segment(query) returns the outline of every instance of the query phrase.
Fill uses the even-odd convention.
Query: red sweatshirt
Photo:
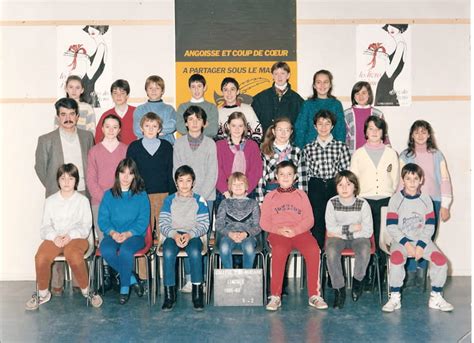
[[[137,138],[134,133],[133,128],[133,114],[136,107],[128,105],[127,111],[123,118],[116,114],[115,108],[112,108],[103,113],[97,125],[95,136],[95,143],[97,144],[103,141],[104,135],[102,131],[102,124],[105,117],[110,114],[114,114],[121,119],[122,124],[121,131],[119,135],[119,140],[123,143],[127,145],[136,140]]]
[[[310,230],[313,226],[314,222],[313,212],[308,197],[304,191],[296,189],[291,192],[280,192],[278,188],[277,190],[272,191],[265,196],[261,209],[260,225],[264,231],[278,234],[278,229],[284,226],[290,227],[294,230],[295,236]]]

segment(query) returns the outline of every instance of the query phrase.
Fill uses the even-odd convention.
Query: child
[[[432,262],[430,268],[430,277],[432,288],[428,307],[444,311],[451,311],[455,308],[443,298],[442,293],[447,276],[447,260],[431,239],[434,231],[435,221],[432,200],[428,195],[421,192],[421,186],[424,180],[423,170],[417,164],[409,163],[402,168],[401,176],[404,188],[392,196],[389,203],[387,215],[387,230],[393,240],[390,247],[390,300],[381,308],[385,312],[392,312],[401,307],[401,296],[400,291],[405,275],[404,266],[408,257],[413,257],[417,260],[423,258]]]
[[[240,112],[244,114],[247,120],[246,134],[246,138],[252,139],[259,143],[261,141],[263,133],[260,123],[253,109],[250,105],[243,103],[237,98],[240,93],[239,88],[239,84],[235,78],[227,77],[222,80],[221,89],[223,93],[224,103],[223,107],[219,108],[219,121],[218,138],[226,138],[228,134],[227,129],[229,115],[235,112]]]
[[[173,133],[176,129],[176,112],[172,106],[164,103],[162,99],[165,89],[164,81],[161,77],[154,75],[147,77],[145,84],[145,89],[147,94],[148,100],[147,102],[137,107],[134,113],[134,132],[138,139],[143,137],[141,122],[141,118],[147,113],[152,112],[156,114],[161,118],[162,126],[160,133],[161,138],[162,138],[173,144],[175,140]]]
[[[310,232],[314,221],[311,207],[307,195],[302,191],[293,187],[296,177],[296,166],[290,161],[283,161],[278,164],[276,172],[279,188],[267,194],[262,205],[260,224],[263,230],[269,232],[268,239],[272,249],[271,292],[270,300],[265,309],[275,312],[281,305],[282,282],[287,258],[291,251],[295,248],[299,250],[304,257],[307,269],[309,305],[318,309],[324,309],[328,307],[320,295],[319,284],[319,266],[320,250],[316,241]]]
[[[95,134],[96,124],[96,120],[94,111],[91,105],[83,101],[82,100],[82,95],[84,91],[84,85],[82,79],[78,76],[72,75],[67,78],[66,82],[65,87],[67,98],[71,98],[75,100],[78,104],[79,108],[79,118],[77,122],[77,128],[89,131]],[[56,115],[54,124],[56,129],[59,125],[58,119]]]
[[[343,109],[341,102],[332,95],[333,79],[331,72],[324,70],[318,70],[313,77],[313,96],[304,102],[300,113],[297,118],[295,125],[296,134],[295,141],[296,145],[302,148],[307,144],[314,141],[317,137],[318,133],[314,128],[313,123],[314,114],[322,110],[327,110],[331,112],[336,116],[336,120],[333,124],[335,125],[333,133],[334,139],[338,141],[345,142],[346,138],[346,130]]]
[[[288,81],[290,77],[290,66],[285,62],[280,61],[273,64],[271,68],[272,77],[274,81],[272,87],[262,91],[253,97],[252,106],[262,126],[263,132],[267,132],[268,128],[280,117],[286,117],[290,119],[292,125],[294,125],[298,114],[304,101],[302,97],[292,89]]]
[[[353,152],[365,144],[365,131],[363,131],[365,121],[366,121],[369,116],[376,116],[384,119],[383,113],[378,109],[372,107],[374,96],[370,84],[364,81],[359,81],[353,86],[351,94],[352,107],[345,110],[344,113],[346,128],[346,144],[352,156]],[[388,134],[384,139],[384,144],[390,144]]]
[[[335,115],[331,112],[327,110],[321,110],[314,115],[313,124],[318,134],[316,138],[313,142],[306,145],[303,151],[303,159],[306,163],[309,181],[308,186],[308,195],[313,209],[314,225],[312,232],[313,236],[317,239],[320,249],[324,249],[324,244],[326,227],[325,218],[326,205],[330,198],[336,195],[336,189],[334,179],[337,172],[348,169],[350,161],[350,155],[346,145],[341,141],[335,140],[331,133],[337,122]]]
[[[97,129],[95,135],[95,143],[103,142],[104,134],[102,130],[104,118],[105,118],[111,114],[113,114],[120,118],[121,122],[121,128],[119,137],[120,141],[127,145],[136,140],[136,137],[133,130],[133,114],[136,108],[127,104],[130,92],[130,87],[128,81],[120,79],[111,84],[111,94],[115,107],[110,109],[103,113],[97,125]]]
[[[257,199],[261,204],[266,193],[278,187],[275,171],[278,163],[284,160],[291,160],[297,167],[297,179],[295,183],[295,187],[306,192],[308,187],[306,164],[302,157],[302,150],[291,143],[290,139],[293,133],[293,127],[289,118],[285,117],[278,117],[270,126],[266,132],[265,139],[261,146],[262,157],[263,161],[263,175],[260,179],[256,189],[257,195]]]
[[[177,169],[174,175],[177,189],[177,193],[169,195],[165,200],[160,215],[160,228],[161,232],[165,238],[163,245],[163,251],[164,263],[163,267],[164,279],[165,299],[162,308],[165,311],[171,311],[175,305],[176,299],[175,286],[176,282],[175,269],[177,253],[184,248],[190,260],[191,268],[192,294],[193,306],[195,310],[200,311],[204,309],[203,292],[203,278],[202,243],[201,238],[206,235],[209,227],[209,214],[206,202],[201,196],[193,192],[193,187],[195,180],[195,174],[191,167],[184,165]]]
[[[356,175],[350,171],[345,170],[340,172],[336,175],[335,180],[338,195],[330,199],[327,205],[325,217],[327,228],[327,237],[325,251],[326,249],[328,269],[332,283],[332,287],[335,291],[335,297],[333,307],[342,309],[345,301],[345,286],[344,277],[341,264],[341,252],[347,248],[352,249],[355,253],[355,260],[354,273],[352,287],[352,297],[353,301],[357,301],[361,295],[363,290],[363,281],[370,258],[370,238],[373,232],[370,208],[366,200],[357,196],[359,192],[359,185]]]
[[[257,243],[257,237],[261,231],[259,224],[260,216],[260,209],[258,204],[254,199],[250,199],[246,196],[248,188],[248,182],[246,176],[240,172],[235,172],[228,178],[228,186],[231,197],[223,200],[220,205],[216,218],[216,230],[219,234],[218,239],[218,246],[223,268],[228,269],[232,268],[232,252],[234,248],[238,248],[242,250],[243,254],[243,268],[248,269],[253,268],[255,256],[255,250]]]
[[[207,120],[204,129],[204,133],[208,138],[213,138],[217,135],[218,127],[218,111],[215,105],[205,100],[204,95],[207,89],[205,78],[200,74],[192,74],[188,81],[188,85],[191,93],[191,100],[185,103],[183,103],[178,107],[177,114],[176,128],[179,133],[183,135],[187,134],[187,129],[186,122],[182,120],[184,112],[191,106],[198,106],[202,108],[207,115]]]
[[[36,273],[38,292],[25,305],[25,310],[37,310],[39,306],[51,300],[51,293],[48,288],[51,276],[51,265],[56,257],[63,254],[71,268],[84,297],[89,297],[88,280],[88,273],[84,259],[84,255],[89,247],[88,238],[92,224],[92,217],[88,199],[76,191],[79,181],[79,171],[73,163],[61,165],[57,171],[56,178],[60,190],[47,198],[45,204],[42,223],[40,230],[40,236],[43,241],[38,249],[35,258]],[[100,296],[92,296],[91,300],[94,307],[99,307],[102,303]]]

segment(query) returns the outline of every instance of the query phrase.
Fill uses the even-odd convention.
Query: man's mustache
[[[68,120],[63,123],[65,124],[74,124],[74,122],[70,120]]]

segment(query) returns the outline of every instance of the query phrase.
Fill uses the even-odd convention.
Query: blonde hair
[[[233,195],[233,193],[231,189],[232,188],[232,184],[237,181],[242,181],[244,184],[247,192],[249,186],[248,181],[248,180],[245,174],[241,172],[233,172],[228,179],[227,186],[228,184],[228,189],[230,194]]]
[[[244,126],[244,130],[241,138],[243,138],[247,136],[248,127],[248,123],[246,118],[244,114],[241,112],[240,112],[237,111],[230,114],[226,122],[225,132],[227,136],[230,136],[230,129],[229,127],[232,120],[237,119],[241,119],[243,122]]]
[[[274,153],[273,148],[273,144],[276,138],[274,133],[273,130],[275,130],[277,125],[282,122],[289,123],[291,127],[292,132],[293,130],[293,126],[290,119],[286,117],[281,117],[276,119],[273,123],[267,130],[265,134],[264,140],[261,146],[261,150],[262,154],[268,157],[272,157]],[[290,137],[290,141],[293,134],[293,131]]]
[[[164,93],[165,89],[165,84],[163,78],[157,75],[151,75],[146,79],[145,86],[145,90],[147,90],[148,86],[152,83],[156,83],[162,90]]]
[[[144,124],[146,121],[155,121],[157,122],[159,126],[159,130],[161,131],[163,127],[163,121],[158,115],[153,112],[148,112],[141,118],[140,123],[140,128],[144,129],[143,128]]]

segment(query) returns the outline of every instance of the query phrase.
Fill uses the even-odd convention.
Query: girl
[[[139,173],[135,162],[129,158],[125,158],[118,165],[115,172],[115,180],[112,188],[105,192],[99,208],[98,222],[100,229],[104,234],[100,247],[103,258],[120,276],[120,290],[119,303],[123,306],[129,299],[129,291],[131,286],[139,297],[143,296],[143,287],[137,280],[137,276],[133,273],[134,261],[134,254],[145,246],[145,234],[149,224],[150,212],[150,204],[144,188],[144,183]]]
[[[102,232],[99,228],[98,221],[98,215],[99,205],[106,190],[110,189],[114,183],[114,175],[117,165],[126,157],[127,145],[117,140],[120,133],[122,123],[119,117],[113,114],[109,114],[103,119],[101,130],[104,137],[102,141],[90,149],[88,154],[87,175],[86,181],[88,190],[91,195],[91,204],[93,216],[95,232],[100,244],[103,238]],[[104,290],[109,290],[112,286],[111,270],[108,265],[104,265]]]
[[[243,113],[247,119],[246,130],[246,138],[253,139],[258,143],[260,143],[263,134],[261,125],[253,109],[250,105],[241,102],[238,96],[240,93],[239,88],[239,84],[235,78],[227,77],[222,80],[221,89],[223,93],[224,102],[224,106],[219,108],[219,127],[217,135],[218,138],[225,138],[228,134],[228,118],[230,114],[237,111]]]
[[[88,239],[92,224],[92,218],[88,199],[76,191],[79,181],[79,171],[74,164],[68,163],[59,167],[56,177],[60,190],[46,199],[40,232],[40,236],[43,241],[38,250],[35,257],[36,276],[38,291],[26,304],[26,310],[37,310],[39,306],[51,300],[51,293],[48,288],[51,276],[51,265],[56,257],[63,254],[71,268],[84,297],[89,297],[88,280],[88,273],[84,259],[84,255],[89,247]],[[91,296],[91,302],[94,307],[99,307],[102,303],[100,296]]]
[[[333,307],[342,309],[345,301],[345,288],[344,277],[341,264],[341,251],[347,248],[352,249],[355,253],[355,261],[352,292],[352,297],[353,301],[357,301],[361,295],[363,289],[362,285],[366,270],[370,257],[370,238],[373,232],[372,219],[370,208],[366,200],[358,197],[359,191],[359,184],[355,174],[347,170],[339,172],[336,176],[335,181],[338,195],[330,199],[327,205],[325,217],[327,226],[327,239],[325,248],[327,256],[328,269],[332,283],[332,287],[335,291],[335,297]]]
[[[291,143],[290,139],[293,133],[293,127],[289,118],[284,117],[280,117],[273,122],[266,132],[265,139],[261,147],[263,163],[263,175],[260,179],[256,189],[258,202],[262,202],[266,193],[277,188],[278,184],[276,180],[275,170],[278,163],[284,160],[291,160],[297,167],[297,179],[295,183],[295,187],[307,192],[307,185],[306,164],[302,157],[302,150]]]
[[[260,216],[260,210],[257,201],[247,198],[248,182],[246,176],[240,172],[235,172],[229,177],[228,184],[229,190],[231,197],[222,201],[216,216],[216,229],[219,235],[218,239],[219,253],[221,257],[223,268],[228,269],[232,268],[232,252],[234,248],[240,248],[243,252],[243,268],[248,269],[253,268],[257,238],[261,231],[259,224]]]
[[[346,128],[344,122],[344,117],[343,108],[341,102],[332,95],[333,79],[331,72],[324,70],[318,70],[313,77],[313,96],[304,102],[300,113],[297,118],[295,126],[296,132],[295,142],[298,147],[303,148],[307,144],[314,141],[318,134],[313,125],[314,114],[322,110],[328,110],[335,114],[336,118],[333,134],[334,138],[339,141],[345,142],[346,136]]]
[[[272,249],[271,292],[270,300],[265,308],[270,311],[276,311],[281,305],[282,283],[287,259],[292,249],[297,248],[304,257],[307,266],[309,305],[318,309],[324,309],[328,307],[320,295],[319,284],[319,262],[320,250],[316,241],[310,232],[314,221],[311,207],[306,193],[293,187],[296,177],[297,167],[290,161],[282,161],[277,166],[276,173],[279,187],[266,195],[263,203],[260,224],[263,230],[269,232],[268,239]]]
[[[95,114],[93,109],[91,105],[83,101],[82,96],[84,92],[84,85],[82,79],[76,75],[72,75],[67,78],[65,88],[66,94],[68,98],[72,98],[78,103],[79,109],[79,118],[77,122],[77,128],[89,131],[95,135],[96,123]],[[57,115],[55,118],[55,127],[57,128],[59,125]]]
[[[258,145],[252,140],[246,139],[247,129],[247,121],[245,115],[241,112],[233,112],[228,116],[226,130],[227,138],[216,142],[217,155],[218,161],[218,177],[216,187],[219,193],[217,194],[215,206],[217,210],[218,205],[223,198],[229,198],[230,194],[227,181],[231,174],[237,171],[245,174],[248,180],[248,192],[250,198],[254,198],[255,194],[253,193],[262,174],[262,162]]]
[[[346,133],[346,144],[352,156],[353,152],[365,144],[365,132],[363,131],[364,123],[368,117],[373,115],[383,119],[384,117],[382,112],[372,106],[374,97],[370,84],[364,81],[359,81],[353,86],[351,94],[352,107],[348,108],[344,112],[347,135]],[[384,140],[384,144],[389,144],[388,134]]]

